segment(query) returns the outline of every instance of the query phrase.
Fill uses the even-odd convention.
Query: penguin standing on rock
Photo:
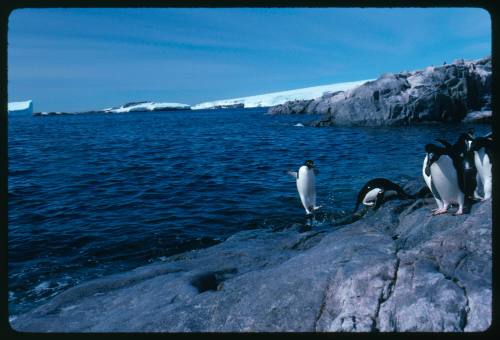
[[[472,130],[468,132],[461,134],[456,142],[452,145],[446,141],[441,139],[435,139],[446,147],[450,149],[460,161],[460,167],[461,177],[458,179],[462,182],[460,184],[463,189],[465,196],[465,200],[468,202],[474,201],[477,190],[477,176],[478,176],[474,158],[474,153],[472,149],[472,146],[475,140],[472,134]]]
[[[472,142],[471,149],[474,154],[474,160],[475,166],[477,170],[477,181],[483,189],[483,193],[484,195],[482,199],[485,200],[491,198],[492,192],[492,158],[493,144],[492,133],[482,137],[478,137]],[[475,196],[477,197],[479,196],[476,189]]]
[[[463,172],[458,155],[454,152],[450,146],[444,147],[440,147],[433,144],[427,144],[425,147],[426,154],[423,171],[425,181],[430,180],[429,186],[438,204],[438,208],[433,211],[433,215],[446,213],[451,204],[458,204],[459,207],[455,215],[463,214],[464,198],[464,189],[462,184]]]
[[[357,197],[357,201],[353,213],[355,213],[361,203],[369,207],[373,206],[375,210],[380,206],[384,199],[386,197],[395,195],[401,198],[410,198],[411,196],[406,193],[400,186],[393,182],[387,179],[383,178],[376,178],[367,182],[359,192]]]
[[[432,212],[434,212],[443,207],[443,202],[441,199],[437,190],[433,184],[431,179],[431,175],[429,171],[427,171],[427,167],[428,161],[429,158],[427,152],[426,155],[424,159],[422,170],[422,174],[425,182],[427,186],[431,192],[436,202],[437,206],[437,208],[433,209]],[[426,152],[427,150],[427,145],[426,147]]]
[[[303,206],[308,216],[313,214],[312,213],[316,210],[320,208],[316,204],[315,173],[316,175],[317,171],[312,160],[307,160],[299,169],[297,172],[288,171],[288,174],[294,177],[296,180],[297,189]]]

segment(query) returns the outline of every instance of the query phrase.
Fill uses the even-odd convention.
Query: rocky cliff
[[[491,201],[480,202],[473,205],[470,213],[460,216],[447,215],[431,216],[430,210],[436,204],[428,195],[419,199],[389,200],[377,211],[369,211],[365,216],[350,224],[338,225],[328,223],[305,230],[297,225],[278,231],[260,229],[239,232],[218,245],[173,256],[163,262],[135,269],[131,272],[92,281],[65,291],[46,304],[11,321],[12,327],[18,331],[57,332],[109,332],[260,331],[322,332],[327,331],[484,331],[491,324],[492,286]],[[417,192],[424,182],[412,182],[404,188],[410,192]]]
[[[469,112],[491,110],[491,57],[474,61],[456,61],[452,64],[435,67],[427,67],[426,69],[412,72],[390,73],[384,74],[376,80],[367,82],[351,90],[325,94],[321,97],[313,100],[301,101],[292,101],[270,108],[268,112],[272,114],[317,113],[326,115],[320,120],[315,122],[315,126],[340,125],[363,125],[367,126],[386,125],[406,125],[419,122],[438,121],[461,121]]]

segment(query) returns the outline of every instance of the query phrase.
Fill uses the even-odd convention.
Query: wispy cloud
[[[193,103],[216,98],[233,97],[336,82],[372,78],[384,72],[412,69],[462,57],[481,57],[488,51],[491,39],[489,15],[482,9],[415,8],[411,9],[328,9],[288,8],[232,9],[179,9],[24,9],[14,11],[9,20],[8,45],[9,96],[36,98],[50,107],[46,110],[57,110],[64,100],[54,100],[54,96],[66,96],[66,105],[88,105],[87,98],[94,98],[95,107],[138,95],[163,94],[166,100]]]

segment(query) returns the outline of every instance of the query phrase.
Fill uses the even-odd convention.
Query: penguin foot
[[[442,214],[445,214],[447,211],[447,209],[442,208],[440,209],[435,210],[432,214],[434,216]]]
[[[452,215],[456,216],[461,215],[463,214],[463,210],[461,209],[460,209]]]

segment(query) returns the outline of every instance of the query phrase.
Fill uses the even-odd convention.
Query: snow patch
[[[370,79],[368,80],[364,80],[331,84],[306,88],[264,94],[253,96],[230,99],[219,100],[200,103],[190,107],[194,110],[203,109],[208,109],[220,107],[229,107],[243,104],[243,108],[265,107],[269,107],[283,104],[288,101],[297,100],[307,100],[319,98],[326,92],[347,91],[374,79]]]

